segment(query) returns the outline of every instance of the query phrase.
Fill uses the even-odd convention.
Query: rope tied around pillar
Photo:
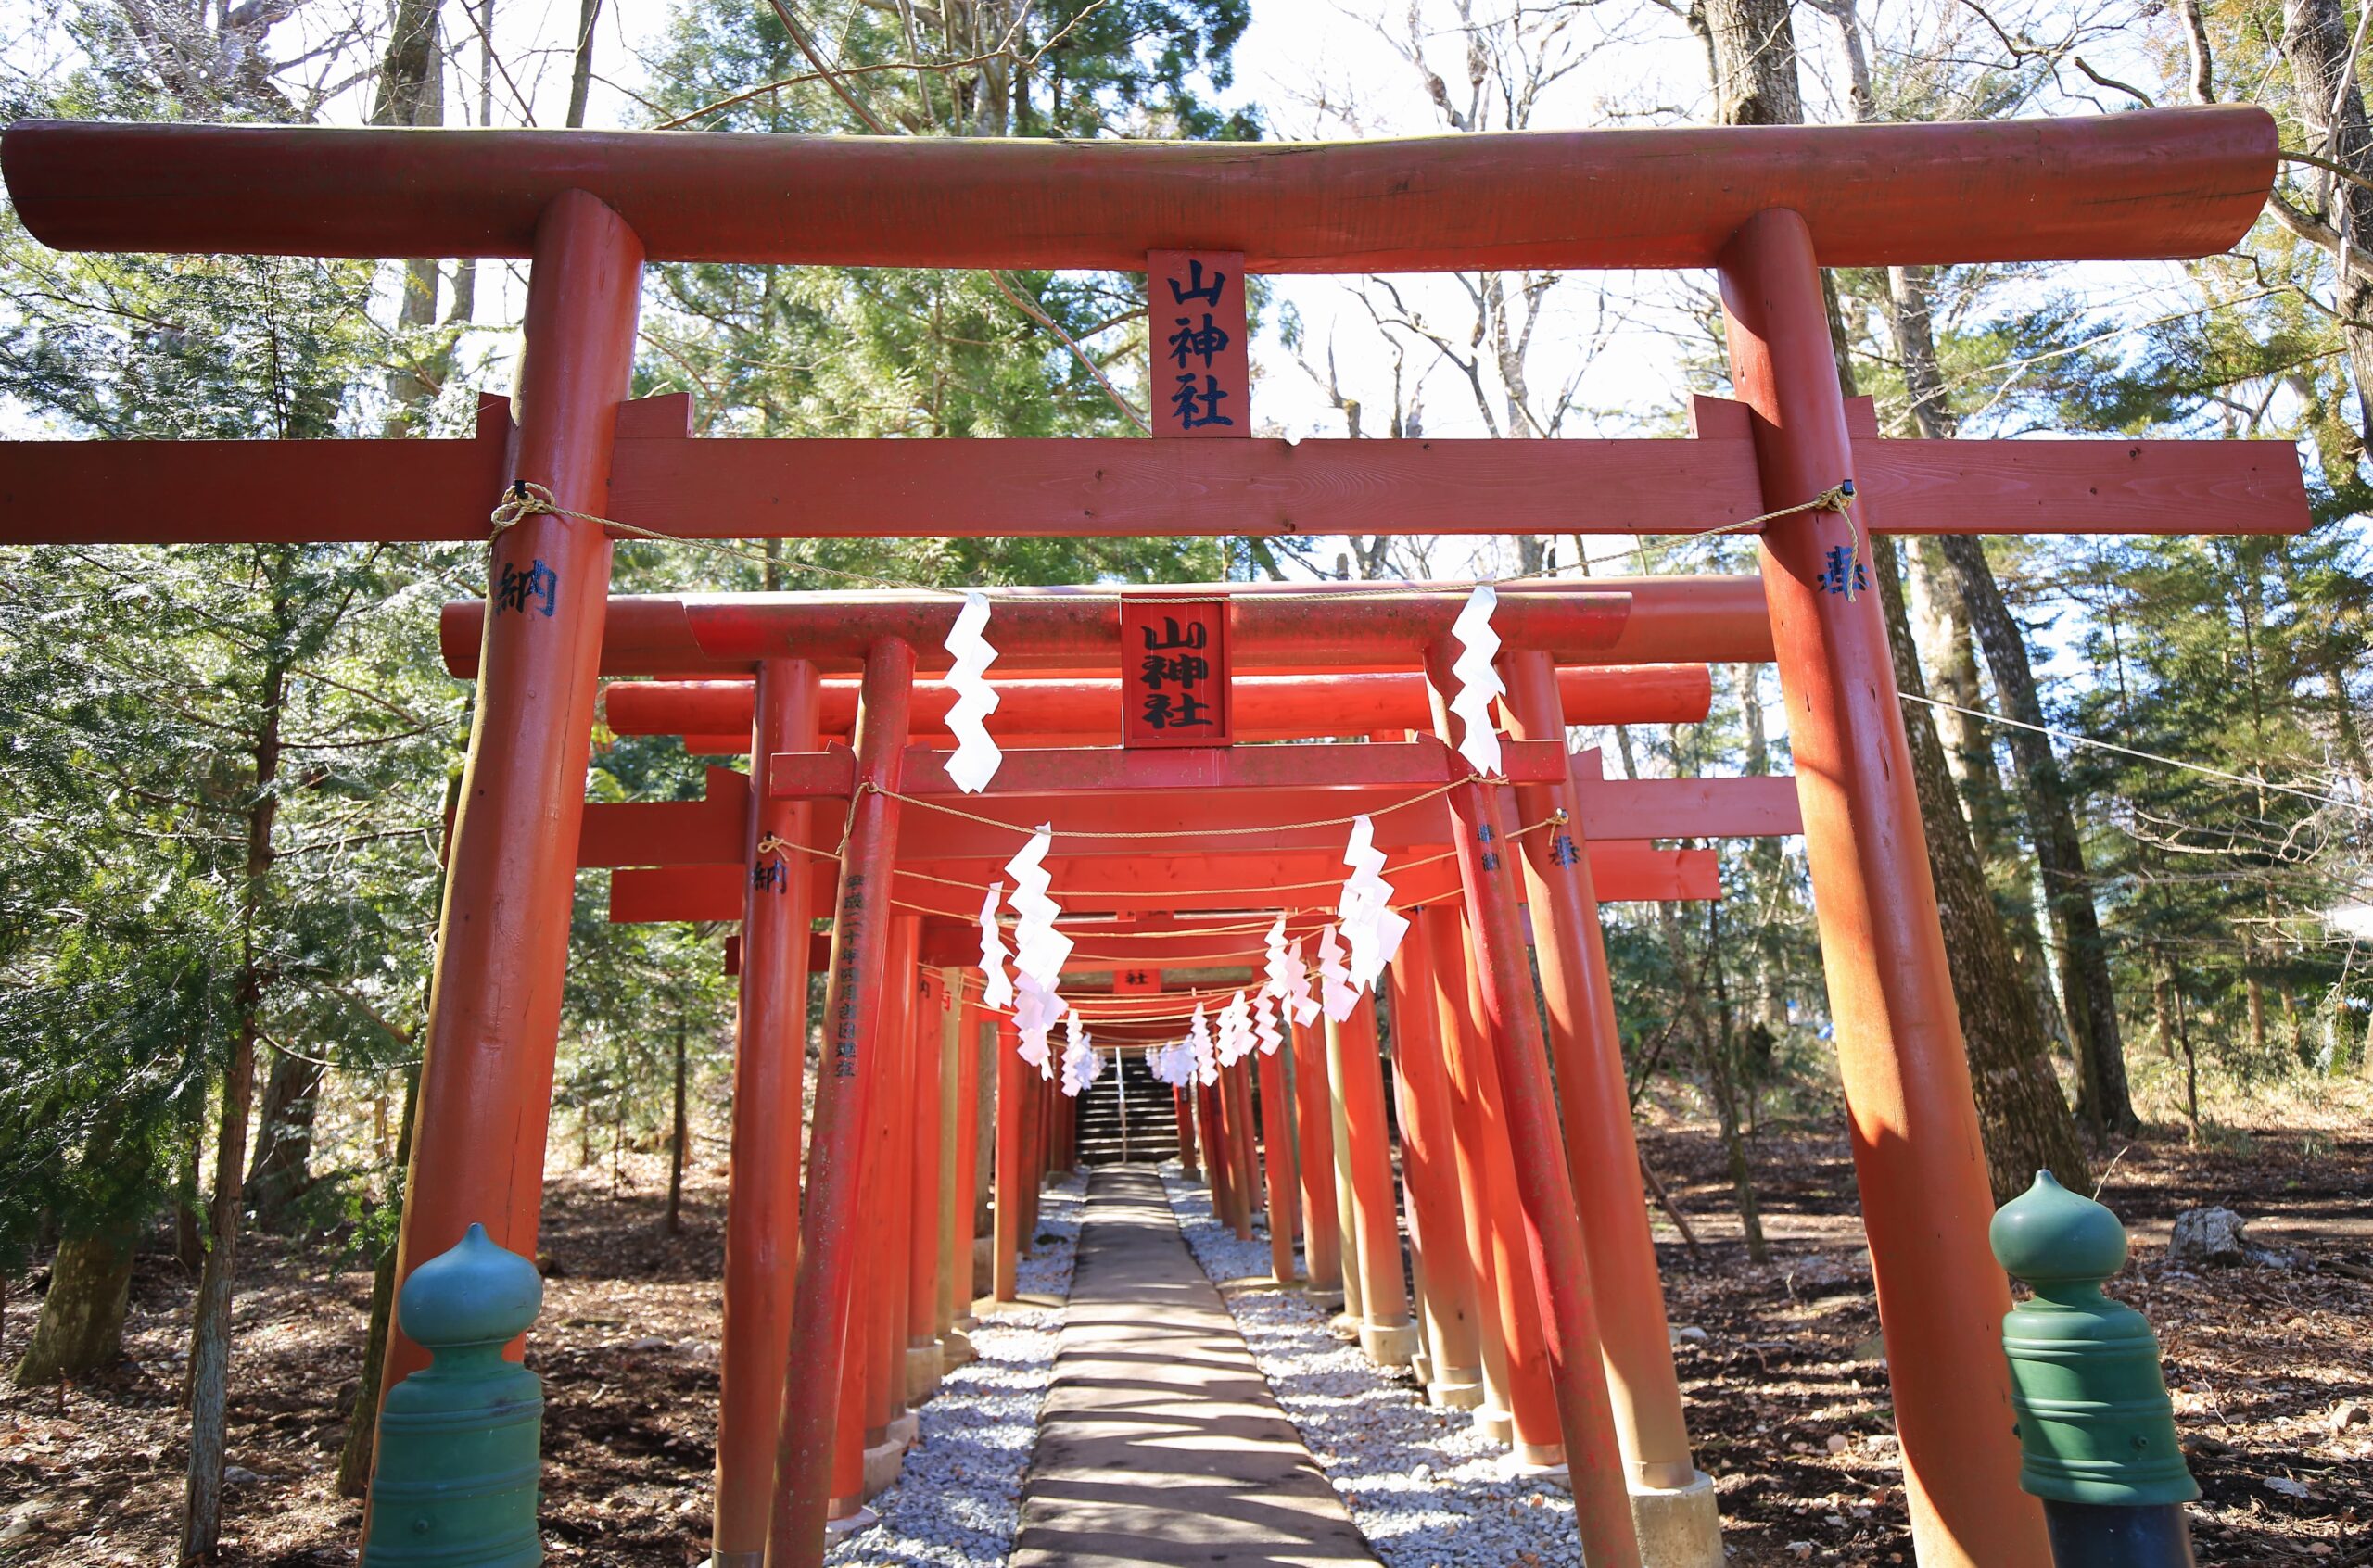
[[[859,780],[851,795],[841,838],[831,856],[845,866],[847,844],[853,832],[857,810],[867,793],[879,793],[892,799],[905,799],[872,780]]]
[[[832,567],[804,559],[779,559],[715,540],[672,535],[559,505],[548,487],[522,478],[514,478],[489,517],[493,529],[489,541],[491,546],[506,532],[534,516],[549,515],[593,525],[640,542],[681,545],[704,550],[765,568],[788,566],[882,589],[959,593],[963,590],[929,588],[899,580]]]
[[[1849,477],[1824,491],[1801,511],[1835,511],[1844,520],[1849,533],[1842,572],[1842,590],[1849,603],[1859,598],[1858,577],[1860,571],[1861,533],[1851,504],[1857,496],[1855,482]]]

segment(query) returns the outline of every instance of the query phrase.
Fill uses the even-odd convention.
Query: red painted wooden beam
[[[1802,213],[1826,266],[2202,256],[2228,249],[2258,216],[2273,179],[2278,133],[2264,110],[2233,106],[1979,123],[1587,131],[1309,144],[1186,144],[787,136],[735,133],[385,130],[19,121],[0,143],[9,193],[30,232],[58,249],[378,257],[527,256],[537,217],[561,191],[586,189],[626,217],[653,259],[878,266],[1143,269],[1149,249],[1240,249],[1254,272],[1355,272],[1480,269],[1707,267],[1746,219],[1770,207]]]
[[[613,597],[607,609],[602,654],[605,675],[703,677],[748,672],[764,657],[798,656],[839,673],[856,668],[874,638],[898,635],[915,642],[924,668],[943,673],[950,661],[942,647],[959,604],[952,595],[824,594]],[[1768,661],[1771,645],[1761,582],[1750,575],[1592,578],[1585,583],[1504,591],[1492,626],[1508,642],[1551,652],[1564,663],[1617,664]],[[1338,584],[1259,588],[1249,585],[1205,585],[1236,602],[1231,651],[1237,673],[1412,669],[1424,641],[1445,631],[1466,599],[1463,592],[1392,591],[1345,600]],[[1123,655],[1112,589],[1053,588],[999,596],[987,637],[999,651],[998,672],[1028,670],[1116,676]],[[438,633],[448,670],[474,679],[484,615],[482,600],[447,603]]]
[[[1188,863],[1206,887],[1259,884],[1267,862],[1296,854],[1333,857],[1317,878],[1339,877],[1342,828],[1261,829],[1261,822],[1313,821],[1365,810],[1373,814],[1376,844],[1389,851],[1427,854],[1450,841],[1447,819],[1438,799],[1400,805],[1423,790],[1422,785],[1354,788],[1279,787],[1263,794],[1256,811],[1242,797],[1210,789],[1162,795],[1164,828],[1199,837],[1143,841],[1082,836],[1101,831],[1129,832],[1144,827],[1148,795],[1129,793],[971,797],[962,808],[983,822],[920,810],[901,824],[900,864],[969,863],[946,873],[986,885],[1042,821],[1059,824],[1048,855],[1087,890],[1150,884],[1113,881],[1090,866]],[[1794,779],[1788,776],[1647,780],[1600,780],[1593,755],[1576,760],[1583,828],[1592,839],[1635,840],[1792,835],[1802,830]],[[706,802],[591,803],[586,806],[579,866],[744,865],[745,775],[712,767]],[[1512,763],[1536,744],[1509,742],[1504,748]],[[1191,874],[1175,884],[1184,893],[1197,885]],[[1218,876],[1206,868],[1224,865],[1236,867]]]
[[[1003,865],[1040,822],[1058,824],[1047,860],[1058,865],[1145,851],[1145,844],[1081,836],[1091,831],[1130,831],[1146,827],[1147,798],[1118,795],[972,799],[963,809],[994,821],[995,826],[921,809],[904,824],[899,846],[902,864],[965,860]],[[1585,828],[1596,839],[1662,839],[1793,833],[1798,828],[1792,778],[1692,779],[1666,793],[1668,780],[1616,781],[1580,785]],[[1161,796],[1161,827],[1199,836],[1160,842],[1169,851],[1258,866],[1268,856],[1301,853],[1340,856],[1346,830],[1338,827],[1254,830],[1260,822],[1314,821],[1345,814],[1344,791],[1278,791],[1263,797],[1260,816],[1249,817],[1241,803],[1217,792],[1180,792]],[[1375,842],[1388,852],[1432,850],[1451,842],[1451,828],[1439,799],[1383,811],[1389,801],[1362,803],[1374,815]],[[1240,872],[1227,879],[1233,886],[1258,880]],[[1391,791],[1390,799],[1408,800],[1416,790]]]
[[[1143,811],[1147,797],[1182,790],[1344,792],[1334,815],[1363,811],[1407,799],[1411,792],[1467,778],[1474,768],[1445,746],[1429,740],[1340,746],[1326,743],[1127,750],[1111,746],[1008,751],[988,790],[969,799],[946,774],[950,752],[912,748],[904,761],[906,793],[963,802],[968,809],[994,803],[1007,819],[1027,810],[1016,798],[1137,791],[1136,810]],[[777,799],[845,800],[855,787],[855,755],[844,745],[818,752],[779,754],[768,760],[768,794]],[[1503,742],[1504,771],[1513,782],[1536,783],[1563,779],[1566,763],[1563,740]],[[1238,806],[1250,823],[1275,813],[1266,802]]]
[[[715,766],[707,768],[704,797],[694,801],[589,803],[580,831],[577,865],[581,868],[663,865],[747,864],[748,776],[735,769]],[[827,808],[837,832],[840,811]]]
[[[2298,449],[2291,441],[2201,440],[2018,439],[2006,442],[1865,438],[1852,442],[1865,527],[1908,534],[2289,534],[2303,532],[2310,522]]]
[[[1692,439],[1174,441],[1123,439],[695,439],[619,431],[607,516],[681,537],[1065,537],[1359,534],[1386,524],[1401,533],[1687,533],[1737,522],[1764,511],[1745,423]],[[507,473],[502,423],[472,438],[233,442],[47,441],[0,444],[0,542],[413,541],[482,538]],[[1852,444],[1871,527],[1903,533],[2288,533],[2308,522],[2296,449],[2277,441],[1910,441],[1869,436]]]
[[[741,892],[748,873],[736,864],[618,868],[612,872],[609,918],[613,923],[732,922],[740,918]],[[1668,849],[1635,841],[1594,841],[1588,846],[1594,884],[1602,903],[1704,901],[1719,898],[1718,853],[1709,849]],[[1201,892],[1197,888],[1234,889],[1254,884],[1242,859],[1200,860],[1193,856],[1178,856],[1136,868],[1122,861],[1096,867],[1096,886],[1108,889],[1134,879],[1161,893],[1164,907],[1185,912],[1260,908],[1257,898],[1235,891]],[[914,874],[920,868],[938,877],[955,868],[944,865],[903,864],[892,894],[908,911],[964,921],[977,919],[980,895]],[[1445,861],[1386,874],[1401,901],[1413,903],[1456,895],[1456,870]],[[1317,857],[1278,856],[1266,873],[1277,883],[1314,881],[1344,872],[1339,855],[1321,862]],[[1316,888],[1275,895],[1272,903],[1312,899],[1331,905],[1333,895]],[[1059,881],[1058,898],[1089,914],[1098,909],[1093,894],[1067,893]],[[819,888],[830,885],[829,862],[817,875]]]
[[[1379,441],[1315,437],[1191,441],[1065,438],[929,440],[716,438],[622,441],[611,516],[679,537],[1290,536],[1374,533],[1385,517],[1393,532],[1467,535],[1515,532],[1682,534],[1739,522],[1763,512],[1751,446],[1745,439],[1586,438],[1521,443],[1478,437]]]
[[[1306,676],[1243,676],[1232,681],[1230,698],[1238,741],[1296,740],[1422,727],[1430,723],[1425,677],[1412,672],[1336,673],[1317,680]],[[616,682],[605,689],[603,712],[612,731],[623,735],[685,736],[696,753],[747,752],[753,707],[753,682],[729,680]],[[1568,724],[1700,723],[1710,710],[1711,676],[1705,664],[1618,667],[1569,666],[1557,671],[1558,690]],[[1123,681],[1105,678],[991,680],[1000,698],[992,732],[1003,736],[1067,734],[1114,741],[1119,736]],[[828,735],[847,735],[856,718],[856,681],[844,679],[821,683],[821,730]],[[919,684],[914,696],[917,733],[938,738],[956,694],[942,681]]]

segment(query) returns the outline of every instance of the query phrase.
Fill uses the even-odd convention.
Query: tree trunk
[[[275,653],[266,664],[260,693],[259,720],[253,750],[253,795],[247,811],[246,867],[242,893],[242,965],[238,989],[240,1018],[225,1075],[210,1220],[209,1244],[194,1308],[188,1390],[191,1427],[181,1549],[183,1562],[210,1559],[219,1542],[226,1434],[231,1321],[249,1119],[253,1108],[255,1063],[265,980],[258,928],[273,858],[273,840],[286,671]],[[284,598],[277,617],[285,626],[290,609]]]
[[[387,49],[382,60],[370,123],[396,127],[440,126],[444,123],[443,67],[439,20],[440,0],[397,0]],[[432,364],[425,342],[400,344],[399,352],[412,355],[388,371],[387,391],[394,407],[387,419],[388,435],[407,434],[420,406],[436,398],[444,368]],[[402,291],[398,302],[397,325],[400,333],[412,333],[434,324],[440,272],[435,259],[414,259],[405,262]]]
[[[2094,1131],[2131,1134],[2138,1126],[2127,1088],[2113,991],[2073,810],[2048,736],[2012,725],[2007,737],[2016,766],[2057,946],[2061,1004],[2080,1069],[2080,1108]],[[1935,541],[1956,582],[1961,604],[1983,650],[2005,715],[2022,726],[2043,726],[2045,720],[2024,635],[2011,615],[1979,539],[1964,537]],[[1936,359],[1926,269],[1890,270],[1890,320],[1919,434],[1930,439],[1948,438],[1957,432]]]
[[[257,1151],[246,1179],[260,1227],[277,1231],[287,1219],[292,1205],[311,1185],[310,1157],[323,1068],[316,1062],[282,1052],[275,1059],[264,1091],[257,1132]]]
[[[1910,556],[1910,602],[1925,668],[1934,675],[1937,694],[1966,713],[1942,709],[1933,713],[1966,815],[1969,830],[1995,895],[2020,976],[2035,998],[2049,1040],[2074,1047],[2050,977],[2050,965],[2037,917],[2034,869],[2011,830],[2010,804],[1996,765],[1993,731],[1972,714],[1985,710],[1967,607],[1936,538],[1920,539]]]
[[[28,1347],[13,1373],[19,1387],[75,1380],[114,1363],[122,1355],[122,1334],[134,1255],[137,1226],[118,1225],[91,1235],[70,1235],[60,1242],[52,1263],[50,1283]]]
[[[2181,1050],[2186,1080],[2186,1111],[2189,1127],[2189,1143],[2195,1147],[2201,1143],[2201,1121],[2198,1095],[2197,1058],[2189,1025],[2189,1002],[2178,972],[2172,986],[2176,1040]]]
[[[1804,122],[1792,19],[1793,0],[1704,0],[1691,14],[1707,42],[1713,65],[1717,123],[1724,125],[1795,125]]]
[[[688,1140],[687,1081],[687,1047],[688,1019],[685,1000],[679,996],[674,1042],[673,1061],[673,1112],[668,1195],[664,1229],[668,1235],[679,1234],[681,1228],[681,1201]]]
[[[1692,1041],[1703,1089],[1715,1108],[1746,1252],[1752,1263],[1768,1261],[1768,1248],[1760,1222],[1759,1204],[1738,1109],[1737,1087],[1727,1052],[1728,1027],[1718,1032],[1707,1018],[1707,1000],[1698,984],[1699,970],[1689,951],[1676,906],[1669,903],[1656,905],[1660,929],[1679,991],[1675,1004],[1687,1021],[1687,1037]],[[1708,952],[1707,963],[1719,969],[1722,955],[1719,948]],[[1627,754],[1626,772],[1632,777],[1631,763]]]
[[[565,123],[571,129],[583,127],[589,100],[593,61],[594,36],[600,15],[602,0],[581,0],[578,27]]]
[[[204,1121],[204,1096],[201,1086],[197,1111],[192,1116],[180,1149],[180,1169],[176,1175],[175,1209],[175,1257],[184,1270],[194,1273],[202,1268],[205,1256],[205,1242],[199,1197],[201,1147]]]
[[[2087,1180],[2086,1160],[2050,1063],[2038,1013],[2019,976],[1977,854],[1964,828],[1941,742],[1924,710],[1906,714],[1906,727],[1941,920],[1995,1198],[2000,1204],[2026,1188],[2037,1169],[2049,1168],[2064,1185],[2082,1191]],[[1894,541],[1886,536],[1872,537],[1873,572],[1884,609],[1898,686],[1907,693],[1924,694],[1923,679],[1912,645]]]
[[[2341,0],[2284,0],[2281,47],[2294,76],[2293,102],[2305,148],[2364,175],[2373,171],[2373,134],[2350,55],[2351,28]],[[2364,248],[2373,237],[2373,191],[2351,182],[2333,183],[2328,213],[2340,243],[2330,247],[2339,274],[2336,305],[2342,320],[2341,334],[2358,395],[2360,433],[2373,445],[2373,332],[2345,324],[2373,315],[2373,277],[2351,262],[2352,248]]]
[[[1777,920],[1767,917],[1754,936],[1757,975],[1756,1012],[1758,1022],[1776,1041],[1787,1024],[1782,934]],[[1736,667],[1745,743],[1744,769],[1748,775],[1762,776],[1770,774],[1770,755],[1762,708],[1762,665],[1745,661]],[[1749,841],[1745,855],[1760,892],[1768,897],[1784,879],[1784,855],[1778,838],[1763,837]]]
[[[340,1496],[358,1498],[365,1496],[375,1459],[375,1435],[386,1355],[393,1325],[397,1264],[403,1203],[416,1118],[420,1066],[416,1062],[405,1070],[405,1090],[386,1200],[389,1211],[388,1240],[376,1263],[362,1367],[336,1484]],[[455,821],[464,771],[459,762],[449,765],[440,823]],[[448,840],[440,853],[429,906],[441,909],[446,891]],[[465,740],[474,716],[471,705],[465,705],[458,732]],[[433,978],[424,985],[420,1005],[425,1017],[433,988]],[[492,0],[487,0],[489,19]]]
[[[1760,1264],[1769,1260],[1769,1251],[1760,1220],[1759,1204],[1747,1155],[1745,1123],[1750,1120],[1754,1089],[1751,1081],[1745,1081],[1737,1050],[1738,1035],[1725,984],[1719,901],[1707,904],[1707,941],[1715,989],[1719,1026],[1709,1056],[1719,1121],[1742,1225],[1743,1236],[1750,1261]],[[1743,1089],[1749,1102],[1750,1115],[1743,1118],[1739,1102]]]
[[[366,1494],[375,1459],[375,1435],[386,1355],[393,1317],[401,1208],[416,1112],[419,1069],[409,1069],[387,1202],[393,1209],[388,1243],[382,1250],[375,1267],[363,1362],[336,1483],[339,1496],[360,1498]]]
[[[2106,948],[2069,796],[2048,735],[2017,726],[2043,726],[2044,716],[2023,636],[2008,611],[1978,539],[1963,537],[1940,541],[1968,606],[2007,716],[2019,722],[2008,733],[2022,787],[2059,951],[2062,998],[2084,1077],[2083,1106],[2088,1124],[2112,1132],[2129,1135],[2139,1127],[2129,1093]]]

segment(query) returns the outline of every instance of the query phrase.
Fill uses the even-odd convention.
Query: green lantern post
[[[2179,1449],[2155,1336],[2140,1312],[2102,1296],[2100,1286],[2126,1262],[2128,1243],[2122,1224],[2104,1206],[2065,1189],[2045,1170],[2031,1188],[1999,1210],[1990,1228],[1990,1246],[2005,1271],[2032,1286],[2035,1296],[2005,1315],[2002,1330],[2023,1453],[2021,1487],[2043,1502],[2056,1568],[2190,1568],[2194,1562],[2183,1504],[2201,1495]]]
[[[362,1568],[535,1568],[544,1558],[537,1526],[542,1397],[538,1376],[502,1356],[503,1347],[528,1328],[541,1305],[542,1281],[533,1262],[492,1243],[482,1225],[472,1224],[461,1244],[413,1271],[399,1296],[398,1310],[402,1331],[432,1354],[432,1363],[389,1390],[380,1414],[377,1465],[370,1487]]]

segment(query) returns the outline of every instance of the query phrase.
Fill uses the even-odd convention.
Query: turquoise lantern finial
[[[2179,1504],[2200,1496],[2178,1446],[2157,1341],[2141,1313],[2103,1296],[2100,1288],[2126,1260],[2126,1232],[2108,1208],[2062,1187],[2049,1170],[2042,1170],[2030,1189],[1999,1210],[1990,1226],[1990,1245],[2005,1271],[2033,1286],[2034,1296],[2007,1313],[2002,1328],[2023,1453],[2022,1489],[2048,1501],[2134,1508]]]
[[[540,1306],[543,1283],[534,1263],[492,1243],[482,1225],[472,1224],[461,1243],[413,1271],[400,1293],[397,1314],[404,1334],[431,1352],[432,1363],[389,1389],[380,1414],[377,1465],[372,1483],[362,1568],[531,1568],[543,1558],[536,1523],[539,1486],[541,1387],[536,1374],[502,1357],[503,1347],[529,1328]]]

